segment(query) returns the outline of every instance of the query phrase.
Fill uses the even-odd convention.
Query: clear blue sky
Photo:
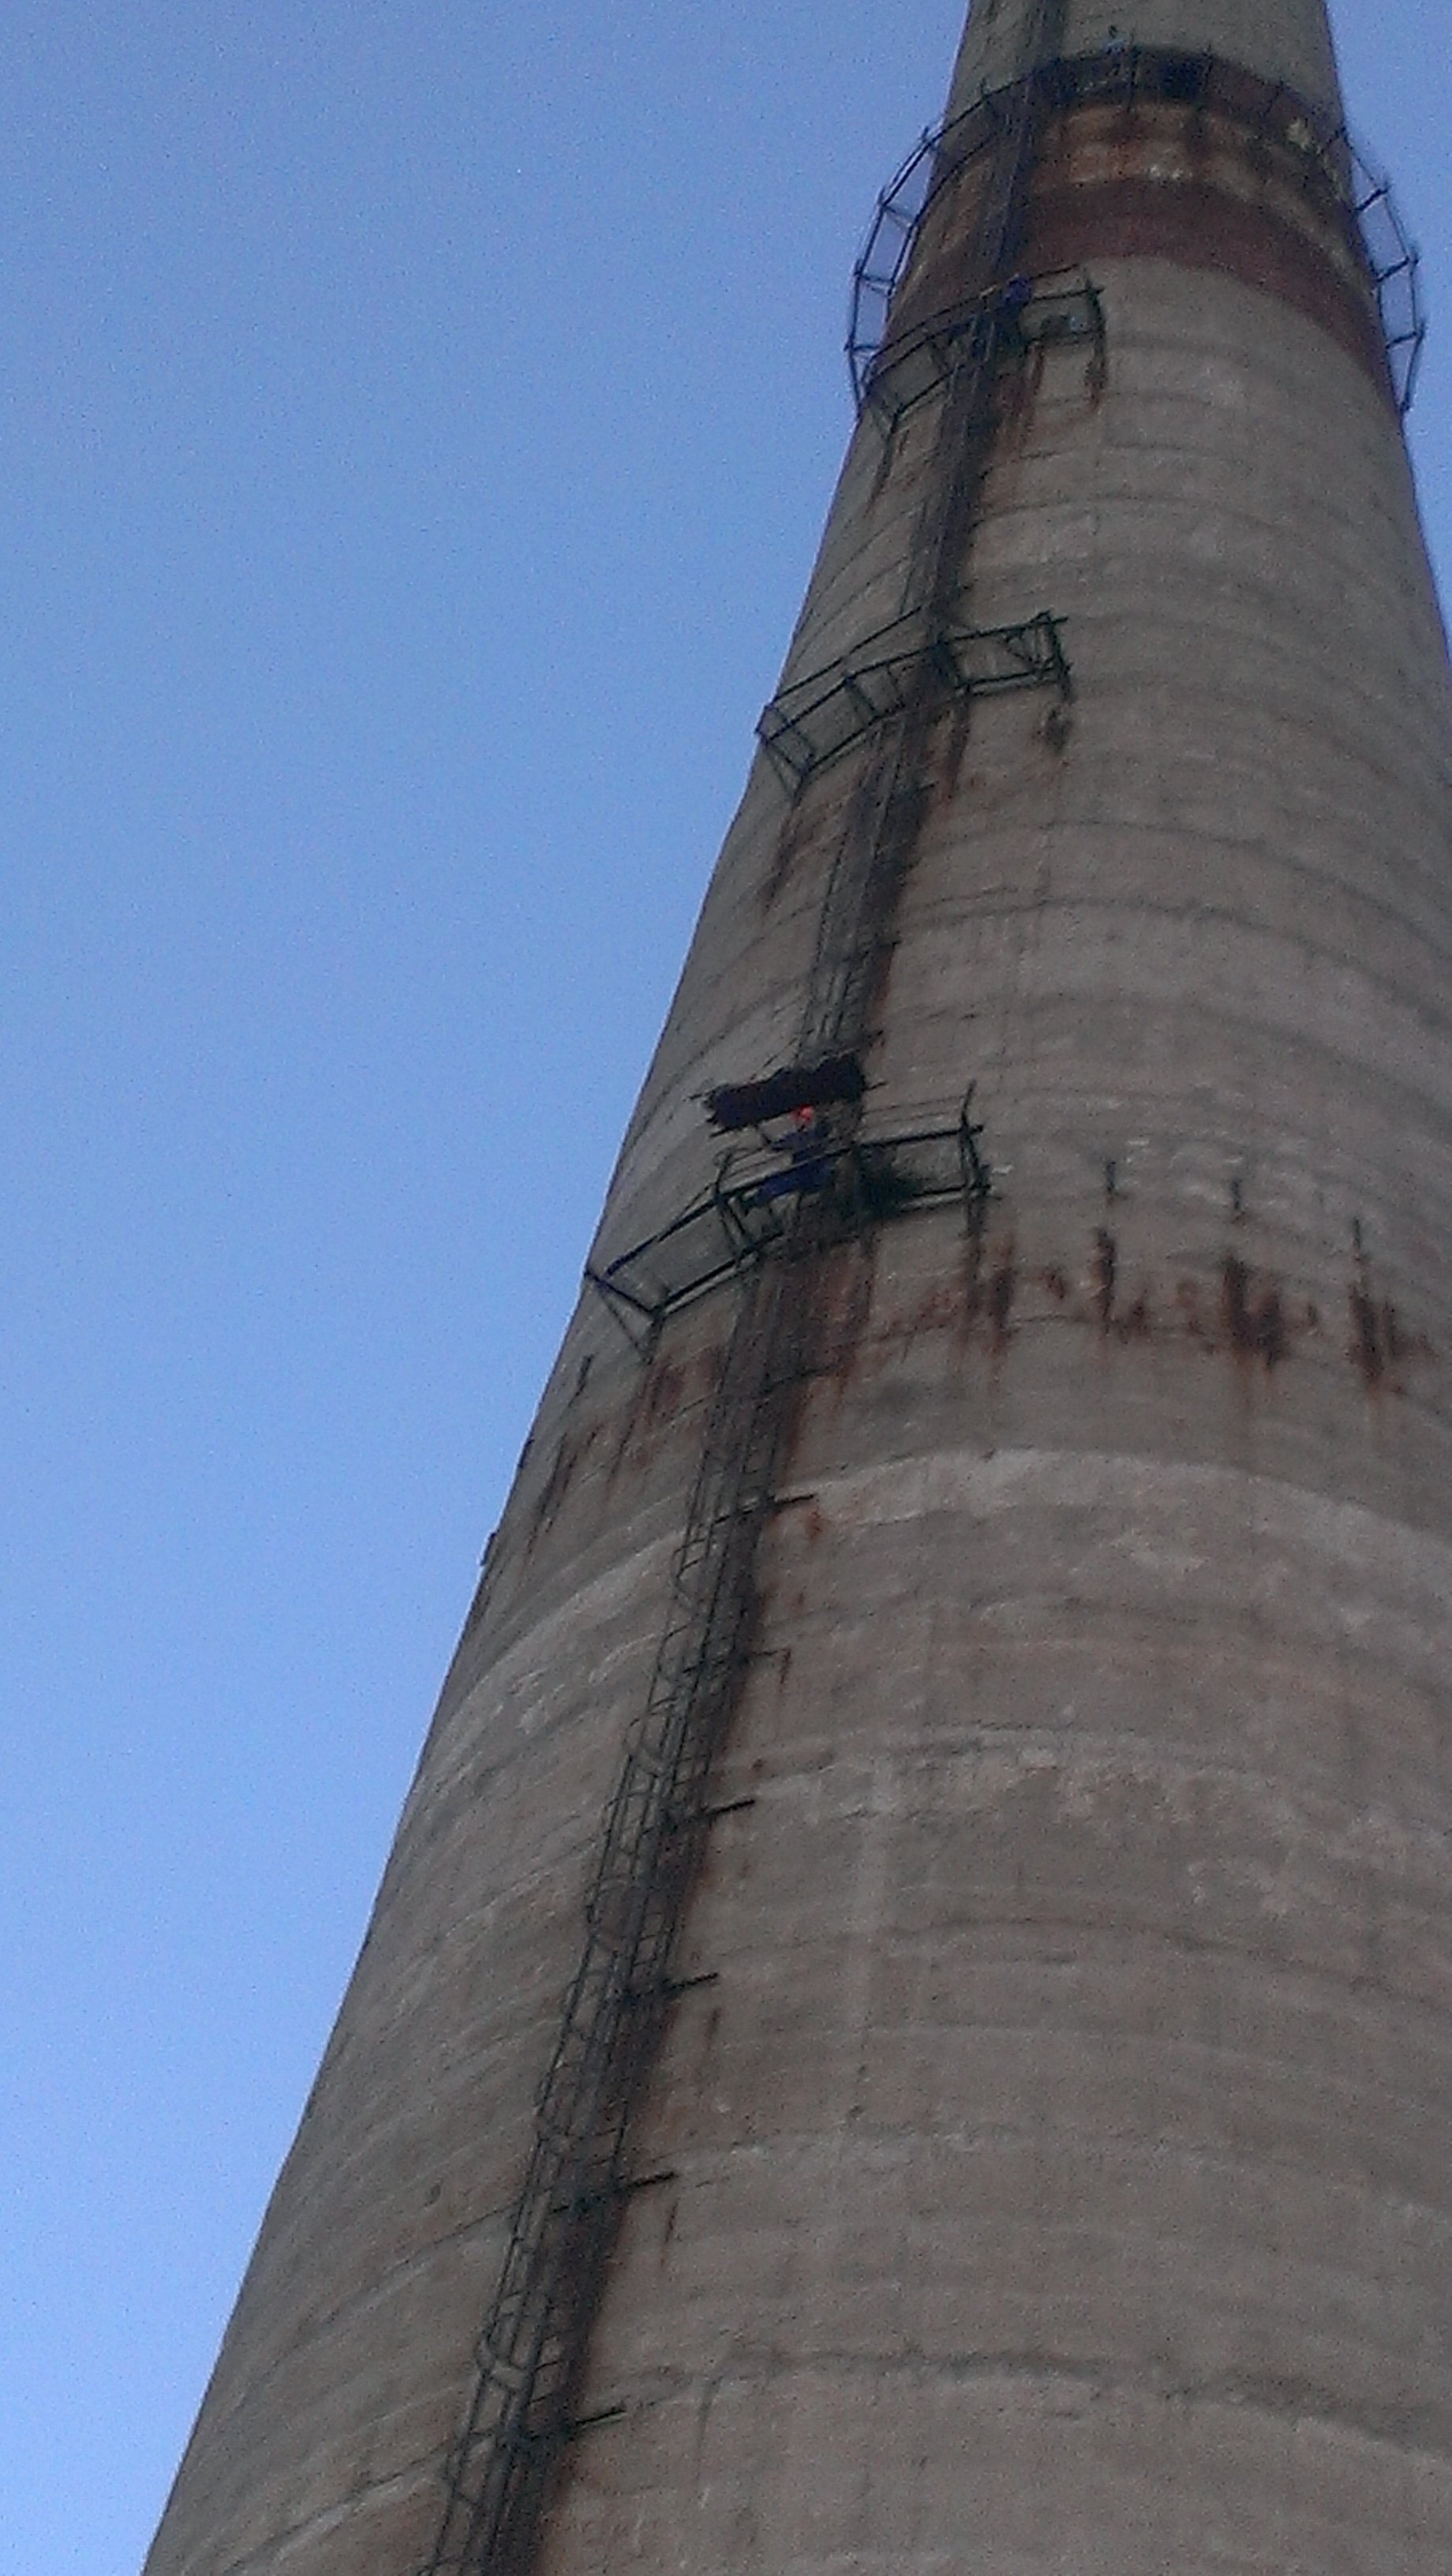
[[[0,2565],[10,2576],[135,2576],[345,1977],[431,1704],[574,1287],[605,1179],[795,612],[849,422],[840,348],[847,276],[877,188],[942,101],[960,0],[712,0],[447,8],[424,0],[13,0],[0,33],[0,1310],[0,1945],[3,1973]],[[1435,550],[1452,567],[1452,116],[1445,0],[1337,9],[1352,119],[1392,167],[1426,258],[1434,325],[1413,439]]]

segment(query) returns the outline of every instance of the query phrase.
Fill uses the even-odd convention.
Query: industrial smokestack
[[[943,127],[889,190],[856,280],[851,357],[862,413],[782,680],[611,1188],[584,1288],[443,1693],[360,1959],[150,2559],[149,2576],[785,2575],[1163,2576],[1166,2569],[1444,2576],[1452,2553],[1449,2225],[1452,1519],[1445,1280],[1452,1246],[1452,695],[1399,421],[1420,346],[1414,270],[1386,194],[1346,138],[1322,0],[978,0]]]

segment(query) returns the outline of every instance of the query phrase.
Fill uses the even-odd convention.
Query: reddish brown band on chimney
[[[1227,77],[1210,107],[1145,96],[1109,101],[1093,96],[1050,107],[1040,128],[1031,179],[1021,266],[1032,275],[1128,257],[1155,257],[1195,270],[1225,275],[1279,299],[1328,332],[1396,404],[1376,296],[1352,209],[1330,154],[1293,112],[1296,104],[1275,93],[1276,123],[1269,128],[1262,84],[1243,102]],[[974,273],[979,210],[992,179],[989,152],[970,151],[935,194],[922,223],[916,254],[893,309],[889,343],[904,340],[923,322],[992,282]]]
[[[1272,205],[1229,192],[1207,177],[1164,180],[1141,174],[1107,178],[1085,185],[1055,186],[1048,171],[1049,185],[1033,192],[1024,265],[1031,274],[1127,257],[1155,257],[1192,269],[1225,275],[1282,300],[1330,334],[1394,402],[1381,325],[1369,287],[1357,278],[1340,243],[1286,222]]]

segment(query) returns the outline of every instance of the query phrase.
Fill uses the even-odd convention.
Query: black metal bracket
[[[560,2428],[559,2439],[563,2441],[572,2440],[591,2430],[623,2419],[629,2411],[625,2405],[618,2404],[568,2419]]]

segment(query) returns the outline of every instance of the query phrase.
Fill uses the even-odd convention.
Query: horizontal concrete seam
[[[1003,1760],[1018,1754],[1023,1771],[1047,1772],[1046,1752],[1060,1756],[1065,1742],[1064,1722],[1032,1718],[1020,1729],[1000,1728],[942,1733],[926,1743],[920,1735],[899,1765],[890,1753],[885,1760],[888,1768],[937,1780],[945,1767],[985,1758]],[[1113,1736],[1093,1727],[1080,1734],[1075,1719],[1071,1751],[1054,1761],[1055,1770],[1091,1763],[1104,1768],[1132,1765],[1149,1771],[1148,1736],[1144,1731]],[[771,1784],[776,1793],[757,1796],[757,1808],[766,1823],[802,1804],[810,1805],[814,1819],[855,1820],[872,1812],[865,1801],[821,1802],[817,1776],[794,1775]],[[1281,1781],[1243,1766],[1214,1762],[1195,1762],[1189,1755],[1168,1761],[1166,1769],[1255,1789],[1277,1789]],[[1369,1818],[1383,1814],[1383,1805],[1371,1800],[1357,1807],[1328,1789],[1317,1793],[1321,1806],[1339,1806],[1348,1817]],[[1444,1855],[1447,1832],[1419,1815],[1415,1830],[1425,1836],[1428,1849]],[[1142,1634],[1147,1621],[1136,1613],[1136,1626]]]
[[[1170,902],[1138,893],[1108,894],[1081,880],[1071,892],[1025,895],[1021,883],[1006,877],[989,886],[946,888],[941,896],[907,908],[901,945],[927,921],[981,917],[987,912],[1006,918],[1040,917],[1054,911],[1080,910],[1104,916],[1122,915],[1197,927],[1212,926],[1246,930],[1265,944],[1283,943],[1346,972],[1346,949],[1331,949],[1298,935],[1269,933],[1264,926],[1264,885],[1280,882],[1295,886],[1323,909],[1328,899],[1414,945],[1431,986],[1452,967],[1452,941],[1440,944],[1420,921],[1370,897],[1360,885],[1303,862],[1281,845],[1272,850],[1265,833],[1245,834],[1203,827],[1102,820],[1079,811],[1061,827],[1067,837],[1102,831],[1117,855],[1142,842],[1152,863],[1162,863],[1166,845],[1197,848],[1212,857],[1232,856],[1265,868],[1260,919],[1227,904],[1196,896]],[[1053,832],[1044,836],[1052,863]],[[1399,999],[1406,989],[1404,981],[1396,987]],[[1015,839],[1011,826],[1001,837]],[[1440,1023],[1452,1032],[1452,1019]]]
[[[1053,1479],[1077,1480],[1081,1490],[1075,1498],[1092,1507],[1126,1477],[1235,1505],[1242,1514],[1251,1496],[1278,1526],[1287,1507],[1325,1520],[1363,1555],[1368,1537],[1403,1549],[1410,1540],[1437,1571],[1446,1598],[1452,1599],[1452,1540],[1437,1541],[1414,1524],[1359,1504],[1334,1501],[1314,1487],[1236,1467],[1166,1461],[1149,1452],[1038,1447],[987,1451],[957,1447],[917,1452],[910,1460],[816,1477],[819,1507],[826,1511],[855,1497],[881,1498],[881,1507],[860,1512],[859,1521],[875,1526],[919,1519],[929,1512],[981,1503],[997,1512],[1006,1500],[1046,1490]],[[947,1471],[935,1494],[930,1481],[933,1468]],[[913,1478],[921,1488],[908,1504],[905,1489]],[[1062,1485],[1053,1500],[1065,1501]]]
[[[258,2548],[228,2561],[216,2570],[216,2576],[255,2576],[255,2571],[276,2568],[284,2555],[294,2550],[300,2541],[325,2537],[355,2519],[365,2498],[369,2506],[402,2500],[426,2481],[432,2486],[437,2482],[437,2449],[431,2449],[388,2477],[353,2491],[344,2502],[297,2523],[285,2525]]]
[[[715,2396],[733,2388],[744,2394],[827,2371],[838,2379],[944,2381],[960,2386],[1005,2381],[1033,2386],[1080,2385],[1099,2399],[1138,2398],[1164,2407],[1216,2408],[1352,2434],[1370,2447],[1389,2449],[1452,2473],[1452,2448],[1417,2437],[1408,2430],[1409,2409],[1370,2413],[1308,2383],[1281,2383],[1228,2373],[1205,2381],[1177,2380],[1150,2372],[1126,2372],[1108,2363],[1078,2362],[1069,2357],[1017,2352],[947,2355],[940,2362],[922,2354],[884,2355],[823,2348],[819,2353],[788,2356],[772,2351],[759,2373],[736,2370],[714,2374],[709,2383]],[[668,2381],[658,2398],[641,2393],[627,2409],[632,2414],[651,2412],[700,2390],[700,2377],[683,2373]]]
[[[470,1791],[508,1765],[517,1750],[512,1747],[484,1771],[478,1765],[479,1700],[486,1697],[502,1716],[510,1692],[528,1684],[538,1672],[557,1667],[558,1660],[542,1642],[555,1629],[572,1630],[582,1621],[609,1614],[609,1605],[635,1609],[648,1598],[650,1577],[643,1569],[667,1566],[676,1542],[674,1527],[613,1564],[608,1571],[577,1590],[568,1591],[539,1618],[510,1632],[506,1613],[500,1620],[503,1633],[491,1640],[487,1616],[479,1622],[475,1639],[489,1641],[490,1649],[483,1669],[436,1719],[400,1818],[397,1840],[401,1842],[420,1804],[437,1796],[444,1778],[453,1773]],[[471,1750],[445,1768],[441,1757],[446,1737],[457,1730],[469,1737]],[[650,1618],[644,1618],[631,1650],[647,1657],[655,1644]],[[588,1701],[589,1690],[577,1683]]]
[[[1234,2182],[1263,2179],[1314,2185],[1320,2217],[1329,2201],[1351,2201],[1376,2222],[1392,2216],[1452,2240],[1452,2199],[1445,2206],[1402,2191],[1380,2192],[1370,2186],[1329,2176],[1324,2168],[1291,2156],[1271,2160],[1261,2148],[1241,2154],[1193,2146],[1172,2135],[1072,2126],[1058,2119],[1048,2128],[1042,2121],[998,2122],[975,2129],[925,2129],[877,2133],[881,2149],[874,2153],[874,2133],[864,2118],[853,2121],[853,2151],[818,2131],[801,2131],[698,2157],[680,2149],[679,2178],[683,2190],[717,2180],[728,2185],[741,2164],[791,2163],[807,2172],[819,2165],[835,2176],[855,2161],[884,2180],[907,2166],[921,2172],[925,2149],[932,2158],[948,2155],[965,2167],[988,2155],[1031,2148],[1039,2157],[1077,2146],[1094,2159],[1113,2149],[1124,2169],[1161,2165]],[[1024,2224],[1046,2239],[1063,2234],[1082,2236],[1088,2223],[1082,2209],[1050,2222],[1037,2202]],[[939,2208],[897,2213],[903,2232],[940,2227],[946,2212]],[[742,2226],[740,2236],[780,2234],[796,2224],[786,2212],[775,2229]],[[1297,2265],[1305,2273],[1335,2271],[1334,2264]],[[1118,2221],[1101,2221],[1101,2233]]]
[[[1121,512],[1133,517],[1144,541],[1152,540],[1160,522],[1182,552],[1187,523],[1212,508],[1225,545],[1213,563],[1196,566],[1207,579],[1207,596],[1196,595],[1201,613],[1193,620],[1180,614],[1172,600],[1155,604],[1154,623],[1203,642],[1207,632],[1235,631],[1266,659],[1282,659],[1275,640],[1280,632],[1299,672],[1330,664],[1344,672],[1349,634],[1341,627],[1329,639],[1307,632],[1284,574],[1275,579],[1235,549],[1237,540],[1258,552],[1277,546],[1284,559],[1285,521],[1226,494],[1233,476],[1222,448],[1116,438],[1111,427],[1080,453],[1100,470],[1092,480],[1049,501],[1023,486],[1031,468],[1042,467],[1062,478],[1069,460],[1064,439],[1000,460],[990,471],[1002,480],[997,495],[991,480],[978,540],[990,539],[990,567],[1000,580],[1023,569],[1023,556],[991,554],[993,536],[1018,528],[1043,529],[1046,519],[1089,524],[1093,552],[1081,558],[1087,564],[1104,552],[1104,520]],[[1145,494],[1145,466],[1178,467],[1182,487],[1175,492]],[[1198,464],[1214,471],[1221,489],[1187,494],[1182,486],[1185,470]],[[1349,551],[1344,570],[1358,572],[1363,592],[1376,573],[1367,566],[1364,542]],[[1107,481],[1104,466],[1124,460],[1124,485]],[[1075,626],[1107,621],[1089,609],[1075,614]],[[1405,614],[1405,602],[1399,592],[1388,592],[1387,608]],[[1215,613],[1233,602],[1248,613],[1231,618]],[[1049,560],[1041,543],[1031,550],[1034,566]],[[1325,557],[1317,556],[1318,576],[1325,580]],[[1145,542],[1145,562],[1153,558],[1153,544]],[[1052,559],[1063,565],[1062,547]],[[1446,668],[1439,653],[1434,667]]]
[[[1382,1806],[1369,1803],[1358,1806],[1327,1791],[1293,1794],[1285,1777],[1226,1762],[1140,1749],[1143,1740],[1050,1741],[1044,1728],[1035,1728],[1039,1743],[1009,1739],[990,1745],[966,1743],[954,1759],[958,1768],[996,1768],[1006,1788],[1053,1779],[1072,1789],[1096,1779],[1131,1780],[1138,1786],[1164,1787],[1168,1795],[1188,1787],[1232,1788],[1263,1800],[1262,1817],[1299,1828],[1297,1844],[1343,1861],[1356,1859],[1358,1839],[1371,1832],[1393,1829],[1405,1856],[1447,1857],[1448,1831],[1429,1824],[1397,1827]],[[980,1808],[938,1812],[936,1821],[957,1826],[986,1811]],[[939,1777],[945,1765],[936,1759],[931,1768]],[[833,1816],[865,1811],[833,1808]],[[889,1753],[884,1767],[898,1769]]]
[[[459,2253],[472,2239],[484,2240],[493,2229],[504,2229],[512,2203],[507,2200],[477,2219],[447,2230],[420,2248],[377,2271],[364,2286],[324,2314],[313,2319],[238,2394],[230,2405],[217,2411],[214,2426],[218,2432],[258,2401],[282,2372],[369,2308],[387,2302],[400,2282],[413,2273],[428,2271],[436,2258],[447,2252]],[[207,2402],[210,2409],[213,2402],[210,2391]]]
[[[1446,2034],[1446,2007],[1395,1985],[1380,1974],[1328,1967],[1296,1955],[1269,1962],[1264,1948],[1253,1950],[1216,1936],[1196,1937],[1167,1923],[1124,1929],[1121,1924],[1087,1920],[1084,1916],[980,1912],[964,1927],[976,1936],[1007,1932],[1062,1940],[1076,1969],[1082,1964],[1086,1944],[1118,1942],[1127,1950],[1162,1949],[1185,1959],[1236,1962],[1262,1988],[1278,1977],[1323,1986],[1339,1995],[1374,1996],[1433,2026],[1440,2038]],[[749,1992],[749,1960],[732,1964],[729,1973],[742,1992]]]
[[[1164,1732],[1164,1693],[1156,1693],[1157,1735],[1140,1726],[1109,1726],[1101,1717],[1037,1713],[1016,1723],[977,1724],[971,1715],[975,1675],[965,1664],[960,1693],[967,1713],[951,1726],[934,1719],[914,1728],[909,1742],[887,1739],[873,1769],[910,1788],[915,1781],[938,1781],[946,1770],[993,1761],[1028,1776],[1109,1771],[1174,1782],[1201,1781],[1287,1798],[1298,1813],[1336,1814],[1357,1825],[1389,1816],[1385,1796],[1357,1794],[1337,1783],[1334,1770],[1345,1767],[1338,1712],[1335,1761],[1296,1774],[1192,1747]],[[1141,1672],[1145,1636],[1203,1652],[1205,1618],[1137,1600],[1107,1605],[1112,1617],[1056,1639],[1037,1633],[1023,1651],[1047,1665],[1078,1663],[1085,1642],[1138,1649]],[[839,1727],[820,1739],[838,1748],[834,1767],[846,1783],[845,1794],[824,1795],[822,1776],[802,1763],[753,1784],[764,1822],[806,1800],[821,1817],[858,1819],[874,1812],[870,1788],[857,1791]],[[1408,1828],[1440,1851],[1446,1834],[1423,1807]],[[1244,1621],[1243,1639],[1259,1668],[1266,1662],[1252,1611]],[[1304,1676],[1305,1661],[1292,1640],[1278,1658],[1284,1672]],[[987,1640],[994,1661],[1013,1661],[1017,1634]],[[1221,1730],[1234,1739],[1264,1720],[1264,1695],[1250,1718]],[[1060,1597],[1048,1591],[1010,1596],[1032,1612]],[[1358,1647],[1326,1656],[1339,1675]],[[1419,1794],[1433,1766],[1421,1762],[1415,1767]],[[1369,1647],[1364,1654],[1369,1669],[1379,1669],[1385,1658]],[[1226,1632],[1217,1614],[1217,1644]],[[969,1634],[970,1654],[980,1641]]]
[[[1059,2040],[1077,2046],[1102,2045],[1104,2053],[1212,2074],[1224,2071],[1245,2075],[1263,2087],[1268,2068],[1280,2072],[1274,2051],[1224,2046],[1176,2031],[1169,2037],[1134,2023],[1050,2016],[1043,2011],[1018,2018],[962,2010],[962,1984],[954,1987],[956,2010],[949,2034],[941,2021],[905,2013],[882,2031],[889,2040],[917,2036],[940,2052],[948,2035],[976,2042],[987,2037],[1037,2047]],[[917,2123],[902,2146],[903,2130],[880,2127],[863,2113],[853,2123],[854,2152],[885,2170],[918,2150],[926,2134],[936,2143],[1031,2138],[1041,2150],[1045,2134],[1041,2121],[1024,2128],[936,2129],[928,2133]],[[1352,2073],[1339,2076],[1318,2068],[1319,2098],[1364,2103],[1366,2118],[1377,2122],[1377,2140],[1384,2140],[1387,2113],[1401,2114],[1424,2130],[1430,2113],[1440,2113],[1441,2101],[1393,2090]],[[683,2149],[678,2175],[683,2187],[729,2167],[737,2156],[763,2154],[759,2143],[731,2149]],[[1392,2192],[1380,2196],[1441,2221],[1452,2218],[1452,2187],[1445,2207],[1416,2193]],[[817,2145],[835,2167],[842,2152],[835,2141],[823,2148],[820,2130],[782,2132],[780,2152]],[[1269,2170],[1303,2170],[1298,2159],[1272,2160]],[[1285,2083],[1294,2091],[1301,2091],[1298,2069],[1286,2070]],[[1089,2141],[1105,2131],[1068,2131]],[[887,1955],[900,1958],[903,1945],[889,1945]],[[1317,2112],[1308,2107],[1303,2116],[1313,2122]],[[1445,2021],[1439,2034],[1446,2041]]]
[[[933,2160],[965,2170],[985,2157],[1018,2156],[1026,2146],[1037,2156],[1075,2146],[1092,2162],[1115,2150],[1126,2168],[1159,2162],[1177,2170],[1296,2186],[1308,2182],[1328,2198],[1351,2200],[1377,2221],[1391,2213],[1441,2237],[1452,2233],[1452,2208],[1403,2190],[1379,2191],[1363,2182],[1333,2176],[1295,2156],[1218,2154],[1184,2145],[1175,2136],[1146,2139],[1130,2132],[1055,2122],[1048,2131],[1040,2120],[1016,2126],[1002,2121],[971,2131],[953,2129],[877,2131],[863,2113],[854,2117],[850,2155],[818,2132],[791,2132],[708,2153],[677,2147],[681,2193],[731,2189],[743,2169],[793,2167],[808,2175],[819,2167],[835,2179],[854,2164],[884,2187],[901,2171],[921,2172],[925,2148]],[[772,2226],[740,2226],[741,2240],[796,2235],[799,2220],[786,2209]],[[940,2226],[948,2213],[941,2209],[900,2214],[904,2234]],[[1057,2229],[1046,2225],[1038,2207],[1031,2222],[1036,2233],[1083,2235],[1083,2213],[1065,2218]],[[1011,2024],[1012,2034],[1041,2044],[1043,2031]],[[973,2030],[997,2036],[997,2025],[977,2024]],[[1245,2060],[1250,2072],[1264,2076],[1260,2061]],[[1425,2121],[1426,2105],[1411,2105],[1415,2118]],[[942,2030],[932,2029],[928,2036],[941,2044]]]
[[[1421,1043],[1436,1041],[1444,1054],[1452,1048],[1452,1019],[1407,996],[1406,989],[1309,940],[1276,934],[1235,913],[1212,907],[1175,907],[1098,895],[1076,889],[1072,896],[1039,895],[1006,909],[1003,917],[1030,917],[1041,922],[1055,914],[1089,913],[1187,926],[1206,924],[1241,931],[1258,956],[1273,964],[1286,955],[1335,975],[1344,995],[1366,994],[1394,1007],[1395,1015],[1411,1025]],[[1264,1002],[1254,1015],[1234,1009],[1222,995],[1208,994],[1201,1000],[1186,999],[1183,1006],[1229,1030],[1292,1036],[1312,1053],[1343,1065],[1360,1061],[1343,1040],[1325,1040],[1283,1016],[1273,1016]],[[1111,999],[1117,1008],[1130,1008],[1139,995],[1120,955]],[[1072,987],[1056,984],[1049,999],[1068,1004],[1095,989],[1089,977]],[[1020,1007],[1033,1005],[1046,996],[1030,989],[1013,996]],[[1380,1077],[1383,1087],[1409,1092],[1406,1082],[1394,1074]],[[906,945],[915,926],[909,915],[899,945]],[[1382,1061],[1368,1044],[1367,1058]]]
[[[1308,642],[1304,630],[1316,604],[1246,570],[1238,556],[1227,553],[1207,579],[1203,613],[1193,625],[1162,600],[1154,571],[1185,560],[1187,504],[1136,502],[1127,476],[1125,488],[1088,490],[1058,514],[1072,521],[1081,546],[1044,551],[1046,504],[1028,496],[1006,500],[984,523],[987,542],[979,576],[1001,590],[1053,576],[1061,615],[1072,634],[1077,690],[1088,704],[1119,674],[1140,668],[1150,640],[1182,638],[1199,678],[1202,700],[1251,695],[1250,672],[1283,673],[1287,731],[1310,742],[1316,730],[1306,711],[1315,691],[1334,679],[1337,697],[1379,713],[1381,740],[1373,732],[1356,751],[1373,775],[1392,783],[1401,776],[1386,750],[1387,719],[1420,750],[1418,710],[1443,704],[1447,667],[1439,633],[1405,634],[1409,605],[1399,593],[1375,601],[1361,631],[1341,629],[1331,641]],[[1110,586],[1099,571],[1121,514],[1142,526],[1144,552],[1133,578]],[[1377,649],[1397,630],[1409,657],[1391,676]],[[1248,516],[1237,530],[1243,544],[1271,542]],[[1339,568],[1341,581],[1367,587],[1366,567],[1349,563]],[[1161,656],[1150,664],[1161,693],[1174,696]],[[1228,668],[1209,656],[1216,643],[1235,652]]]

